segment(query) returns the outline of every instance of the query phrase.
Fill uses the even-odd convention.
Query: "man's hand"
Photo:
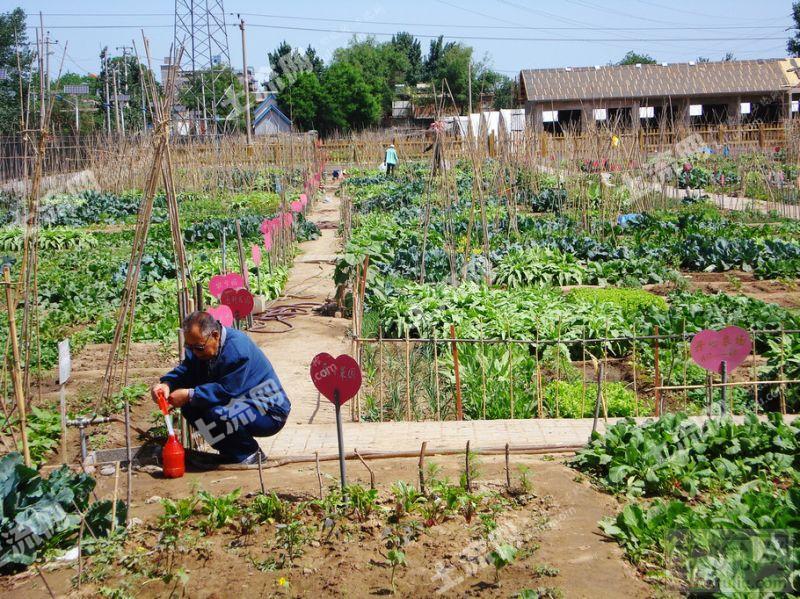
[[[176,408],[180,408],[189,402],[189,389],[176,389],[169,395],[168,399],[170,404]]]
[[[165,398],[170,395],[170,390],[168,385],[161,383],[156,383],[150,388],[151,396],[152,400],[158,405],[158,391],[162,391]]]

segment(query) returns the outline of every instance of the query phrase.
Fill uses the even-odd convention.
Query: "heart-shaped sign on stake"
[[[245,289],[227,289],[222,292],[220,300],[222,304],[229,307],[234,317],[238,320],[242,319],[249,315],[252,311],[254,306],[254,299],[251,293]]]
[[[727,374],[739,366],[748,356],[752,349],[752,341],[747,331],[739,327],[730,326],[718,331],[712,330],[704,330],[695,335],[690,344],[691,356],[698,365],[714,373],[722,374],[722,363],[725,362]]]
[[[351,356],[344,354],[336,358],[326,353],[319,353],[311,362],[311,376],[315,386],[329,401],[342,405],[356,395],[361,385],[362,380],[361,371],[357,363]]]
[[[212,296],[219,298],[226,289],[237,289],[244,286],[244,280],[240,274],[236,273],[230,273],[225,275],[216,275],[211,278],[209,284],[209,290]]]
[[[313,358],[310,367],[310,373],[313,383],[320,392],[334,404],[337,429],[341,486],[344,494],[346,484],[345,455],[341,416],[341,406],[347,401],[356,395],[362,383],[362,377],[359,365],[352,357],[343,354],[335,358],[327,353],[320,353]]]
[[[262,261],[262,254],[260,246],[256,244],[252,244],[251,249],[251,253],[252,259],[255,265],[259,268]]]
[[[234,316],[233,318],[233,313],[229,307],[224,305],[213,307],[205,310],[224,326],[229,327],[233,326]]]

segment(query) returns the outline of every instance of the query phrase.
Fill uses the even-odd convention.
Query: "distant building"
[[[522,70],[520,74],[520,91],[529,124],[536,129],[557,132],[568,130],[587,130],[598,126],[625,127],[674,127],[709,124],[737,124],[743,122],[775,122],[798,113],[800,59],[772,59],[735,61],[645,64]]]
[[[292,130],[292,122],[279,108],[277,104],[276,94],[273,92],[268,92],[265,99],[256,107],[254,112],[253,129],[255,135],[272,135],[284,133],[290,133]]]

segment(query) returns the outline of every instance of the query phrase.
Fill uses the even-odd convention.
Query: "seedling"
[[[530,479],[531,468],[527,466],[523,465],[518,465],[520,489],[526,494],[530,494],[533,489],[533,485]]]
[[[273,492],[266,495],[259,495],[255,497],[249,508],[250,512],[261,522],[286,522],[291,512],[290,505],[282,500]]]
[[[490,558],[495,568],[495,583],[499,585],[499,574],[501,569],[513,563],[516,557],[517,550],[513,545],[505,544],[500,546],[495,550],[490,553]]]
[[[400,481],[391,487],[395,498],[395,513],[397,521],[405,515],[410,514],[416,510],[425,499],[425,498],[413,485]]]
[[[556,577],[559,573],[559,569],[548,565],[539,565],[534,568],[534,575],[538,577]]]
[[[406,566],[406,557],[404,552],[398,549],[392,549],[388,551],[387,556],[391,569],[391,575],[390,582],[393,592],[396,592],[394,581],[395,573],[397,566]]]
[[[205,491],[199,491],[198,496],[202,505],[202,511],[207,517],[200,522],[200,526],[207,532],[213,529],[218,529],[230,523],[240,514],[241,510],[237,502],[242,489],[236,489],[230,493],[216,497]]]
[[[375,508],[378,494],[377,489],[370,489],[368,490],[363,487],[355,485],[347,485],[345,493],[349,500],[352,511],[358,521],[363,522],[367,520],[369,516]]]
[[[280,568],[284,567],[287,559],[291,563],[303,553],[302,546],[306,541],[307,537],[307,529],[301,520],[296,520],[291,522],[277,525],[276,540],[276,545],[283,549],[280,562]]]

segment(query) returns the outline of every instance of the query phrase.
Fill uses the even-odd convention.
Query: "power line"
[[[675,37],[661,38],[625,38],[621,41],[618,37],[610,38],[586,37],[564,37],[558,38],[546,37],[479,36],[444,34],[423,34],[416,33],[411,34],[418,38],[435,39],[441,35],[446,38],[464,40],[544,42],[617,42],[622,41],[629,42],[701,42],[736,41],[742,42],[753,41],[774,41],[786,39],[784,37],[766,36],[738,37],[727,37],[679,38]],[[249,23],[248,27],[317,32],[324,32],[357,35],[386,36],[391,38],[397,32],[386,32],[307,27]],[[172,25],[110,25],[85,24],[81,25],[51,25],[47,29],[103,29],[126,28],[172,28]],[[234,23],[227,27],[237,27]],[[35,29],[34,25],[29,27],[31,29]]]
[[[454,24],[448,23],[448,27],[459,29],[498,29],[521,30],[554,31],[572,31],[576,30],[597,31],[627,31],[694,30],[700,31],[711,30],[766,29],[785,29],[784,25],[748,25],[702,26],[687,25],[652,27],[608,27],[584,25],[559,27],[520,25],[515,24],[503,25],[484,25]],[[340,23],[395,26],[408,27],[432,27],[441,28],[440,24],[417,22],[381,21],[288,15],[261,13],[241,13],[226,13],[230,15],[239,14],[245,16],[291,20],[334,22]],[[141,16],[148,17],[165,16],[172,17],[174,13],[43,13],[44,16],[69,17],[134,17]],[[481,12],[464,9],[474,14],[487,18],[491,16]],[[570,19],[564,19],[564,22],[580,22]],[[501,18],[499,22],[514,23]],[[455,6],[446,2],[442,2],[449,6]],[[541,13],[548,16],[552,13]],[[523,9],[527,7],[516,6]]]

